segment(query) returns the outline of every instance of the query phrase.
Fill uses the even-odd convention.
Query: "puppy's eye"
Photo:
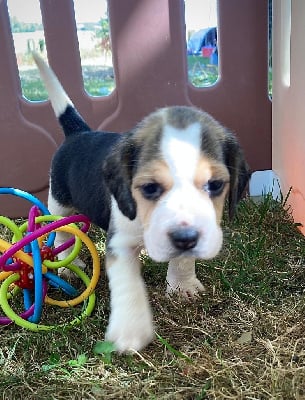
[[[210,180],[204,186],[204,190],[210,194],[210,196],[217,196],[221,194],[224,188],[225,184],[226,183],[222,180]]]
[[[164,189],[160,184],[155,182],[150,182],[152,183],[147,183],[140,186],[140,190],[144,198],[148,199],[149,200],[156,200],[161,196],[164,191]]]

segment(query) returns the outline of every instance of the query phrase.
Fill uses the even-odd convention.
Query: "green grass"
[[[92,96],[107,96],[115,89],[115,81],[113,69],[112,67],[97,66],[83,65],[82,70],[84,83],[84,87],[88,94]],[[208,59],[200,56],[188,56],[188,76],[191,83],[197,87],[203,87],[212,85],[218,80],[218,67],[208,63]],[[46,100],[48,97],[46,90],[41,80],[37,69],[28,69],[20,69],[20,78],[23,96],[31,101],[39,101]],[[28,65],[33,65],[30,59],[31,63]]]
[[[187,59],[188,67],[188,77],[190,82],[196,87],[206,87],[215,84],[219,76],[218,71],[218,65],[212,65],[209,63],[209,59],[201,56],[188,55]]]
[[[257,299],[276,302],[284,296],[288,296],[292,293],[298,293],[302,294],[305,289],[305,282],[303,278],[303,266],[298,262],[305,259],[304,237],[300,233],[298,243],[297,236],[291,228],[293,224],[291,215],[282,208],[268,195],[260,204],[253,201],[241,202],[238,216],[230,225],[230,229],[224,232],[227,236],[228,244],[224,249],[222,255],[225,259],[226,269],[219,269],[216,260],[208,264],[213,276],[221,281],[223,288],[234,291],[240,296],[248,300]],[[292,252],[291,246],[291,240],[296,241]],[[266,265],[269,269],[266,274]]]
[[[115,84],[113,70],[111,67],[92,66],[83,66],[82,70],[83,72],[84,87],[88,94],[92,96],[105,96],[110,94],[114,90]],[[41,80],[37,69],[24,69],[20,71],[20,78],[23,96],[31,101],[40,101],[48,99],[48,94]]]
[[[93,66],[83,66],[83,72],[84,86],[87,93],[93,96],[103,96],[108,95],[115,89],[115,84],[113,68],[109,67]]]
[[[292,218],[289,208],[267,196],[259,204],[247,198],[241,202],[235,219],[229,222],[225,214],[223,227],[225,235],[224,246],[220,255],[212,261],[196,263],[198,276],[205,285],[207,291],[194,302],[182,302],[176,297],[166,298],[164,294],[165,288],[166,265],[153,262],[143,254],[144,273],[154,314],[157,335],[153,343],[140,353],[129,355],[117,355],[110,344],[103,340],[109,314],[109,293],[104,271],[96,291],[97,302],[93,315],[71,330],[60,329],[49,332],[32,333],[14,325],[1,328],[0,373],[0,392],[5,399],[145,399],[281,399],[285,400],[302,399],[305,395],[305,301],[304,293],[305,241]],[[65,310],[48,307],[43,318],[52,325],[70,317],[71,312],[78,313],[79,309]],[[103,261],[105,237],[97,228],[92,227],[90,233]],[[90,257],[84,250],[83,258],[90,265]],[[4,229],[1,236],[8,236]]]

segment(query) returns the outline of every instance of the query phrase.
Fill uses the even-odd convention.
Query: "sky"
[[[106,0],[74,0],[74,5],[77,22],[97,22],[101,17],[105,16],[106,8]],[[7,0],[8,5],[11,16],[16,16],[19,21],[24,22],[41,22],[40,8],[39,4],[39,0]]]
[[[187,30],[197,30],[216,25],[217,18],[216,13],[216,6],[217,0],[185,0],[185,14]],[[74,5],[77,23],[86,22],[97,22],[100,18],[105,16],[106,10],[106,0],[74,0]],[[11,16],[15,16],[20,22],[41,22],[40,10],[39,5],[39,0],[7,0]]]
[[[193,30],[195,31],[204,28],[215,26],[217,25],[217,0],[185,0],[185,18],[187,30]]]

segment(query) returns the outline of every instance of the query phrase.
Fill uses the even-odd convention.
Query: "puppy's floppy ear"
[[[229,202],[229,214],[230,220],[234,215],[236,206],[239,201],[240,200],[249,180],[251,173],[248,165],[245,160],[243,152],[237,140],[233,134],[227,131],[227,136],[223,144],[223,151],[225,163],[229,171],[230,175],[230,186],[228,198]]]
[[[128,133],[122,140],[117,143],[111,153],[107,156],[103,166],[104,179],[111,193],[116,200],[119,208],[122,213],[131,220],[135,219],[137,211],[136,203],[132,195],[131,188],[133,174],[136,167],[137,161],[138,148],[132,138],[132,134]]]

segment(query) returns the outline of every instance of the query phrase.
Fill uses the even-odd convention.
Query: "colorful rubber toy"
[[[0,188],[0,194],[12,195],[20,197],[32,203],[27,222],[19,226],[9,218],[0,215],[0,225],[4,226],[12,233],[12,244],[0,238],[0,282],[2,282],[0,289],[0,304],[5,316],[0,316],[0,325],[7,325],[13,322],[20,326],[33,331],[48,330],[64,326],[73,326],[81,322],[84,318],[92,313],[95,303],[95,295],[94,291],[100,275],[100,267],[99,258],[95,246],[86,234],[90,225],[89,220],[83,215],[76,215],[65,217],[51,215],[47,208],[34,196],[21,190],[12,188]],[[62,307],[71,307],[84,303],[80,314],[69,322],[58,325],[44,325],[40,323],[44,305],[46,304]],[[78,265],[73,265],[73,261],[77,256],[83,244],[88,248],[92,258],[92,274],[91,279]],[[85,286],[85,290],[81,293],[73,286],[56,273],[59,267],[68,268],[78,276]],[[57,231],[66,232],[72,235],[65,243],[55,248],[54,243],[55,236]],[[67,300],[57,300],[49,297],[48,292],[51,287],[56,288],[68,298]],[[23,296],[24,311],[18,313],[13,310],[14,301],[21,292]],[[71,247],[72,249],[68,257],[62,260],[56,259],[59,254]],[[79,229],[76,224],[82,224]]]

